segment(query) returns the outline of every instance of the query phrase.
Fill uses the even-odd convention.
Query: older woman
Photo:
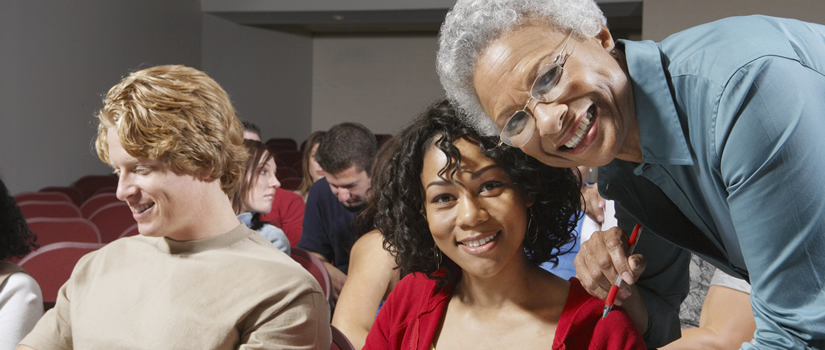
[[[460,121],[446,102],[434,106],[395,137],[388,161],[378,170],[392,175],[387,182],[374,183],[378,212],[374,222],[384,236],[385,246],[392,254],[401,270],[411,272],[398,283],[379,312],[366,341],[365,349],[472,349],[476,348],[563,349],[645,349],[640,335],[623,310],[600,321],[603,303],[583,290],[575,278],[566,281],[540,268],[542,262],[558,259],[554,251],[573,240],[574,217],[580,204],[579,182],[571,170],[548,167],[508,146],[498,147],[495,138],[482,138],[471,128]]]
[[[726,272],[751,281],[754,314],[758,327],[753,345],[747,344],[742,348],[825,348],[825,214],[823,176],[825,162],[822,114],[825,102],[825,27],[793,20],[759,16],[731,18],[685,30],[659,43],[614,41],[596,4],[590,0],[459,0],[442,26],[437,69],[449,97],[489,131],[500,134],[502,142],[512,145],[552,166],[600,165],[599,188],[604,197],[615,200],[624,218],[640,222],[649,231],[699,255]],[[678,335],[677,309],[686,289],[688,254],[674,251],[653,234],[642,238],[637,255],[628,258],[619,242],[621,230],[609,230],[596,235],[584,245],[576,260],[579,279],[590,293],[603,298],[615,277],[620,274],[629,285],[638,280],[644,294],[644,305],[631,301],[630,309],[644,314],[635,320],[651,330],[646,334],[649,346],[660,346]]]

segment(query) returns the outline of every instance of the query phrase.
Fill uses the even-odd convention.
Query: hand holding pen
[[[614,305],[615,299],[617,295],[619,289],[623,280],[620,274],[611,287],[605,300],[605,304],[603,312],[602,319],[604,319],[611,310]],[[641,234],[642,229],[641,225],[636,225],[628,241],[628,249],[627,254],[628,256],[632,255]]]

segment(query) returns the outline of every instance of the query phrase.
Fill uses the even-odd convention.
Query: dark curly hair
[[[497,147],[497,139],[482,136],[468,124],[457,117],[455,109],[444,99],[435,103],[396,135],[374,169],[370,205],[375,212],[374,224],[383,234],[385,248],[394,256],[399,268],[407,272],[421,272],[438,281],[439,285],[458,282],[460,268],[444,255],[440,267],[434,256],[434,241],[426,219],[421,211],[424,207],[424,196],[420,177],[426,152],[432,144],[447,156],[448,162],[438,175],[452,177],[461,164],[461,155],[453,143],[461,138],[467,140],[481,147],[482,154],[490,158],[505,171],[517,190],[534,203],[530,209],[533,219],[526,232],[541,232],[534,241],[526,238],[523,243],[526,257],[531,264],[538,265],[548,261],[558,264],[558,256],[569,251],[561,248],[576,240],[575,227],[580,216],[581,182],[571,169],[550,167],[514,148],[504,145]],[[442,267],[446,269],[446,274],[435,274]],[[528,233],[525,238],[532,236]]]
[[[0,178],[0,261],[13,257],[21,258],[30,252],[40,247],[35,242],[37,238],[35,234],[30,230],[15,200],[10,194],[4,182]]]

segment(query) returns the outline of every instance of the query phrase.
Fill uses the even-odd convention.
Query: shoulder
[[[571,278],[569,295],[562,315],[560,319],[557,331],[558,342],[563,342],[567,344],[579,344],[585,341],[591,349],[644,349],[644,343],[641,336],[629,316],[619,307],[610,312],[605,319],[601,319],[604,304],[602,300],[589,295],[584,289],[576,278]]]
[[[18,272],[10,275],[5,281],[5,283],[0,284],[0,301],[3,301],[10,297],[27,296],[38,299],[42,299],[39,285],[31,276],[24,272]]]
[[[303,205],[303,198],[298,194],[294,192],[282,188],[278,188],[275,194],[276,201],[283,201],[289,203],[299,202]]]
[[[351,255],[362,257],[392,257],[383,247],[383,237],[380,231],[376,230],[373,230],[359,237],[353,245],[351,251]]]
[[[660,46],[667,59],[668,68],[672,76],[690,75],[703,77],[724,85],[732,75],[744,66],[762,57],[779,57],[797,60],[801,58],[788,37],[794,35],[795,27],[805,23],[800,21],[764,16],[745,16],[728,18],[697,26],[675,34],[662,41]]]

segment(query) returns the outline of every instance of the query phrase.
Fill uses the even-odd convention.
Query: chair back
[[[95,212],[99,209],[108,204],[120,202],[115,193],[104,192],[96,194],[86,200],[80,207],[81,213],[84,218],[88,218]]]
[[[58,192],[63,193],[70,197],[73,204],[79,207],[83,203],[82,193],[77,188],[70,186],[48,186],[50,187],[45,187],[39,190],[39,192]]]
[[[335,326],[331,325],[330,326],[332,334],[332,339],[331,350],[355,350],[354,346],[348,339],[345,334],[335,327]]]
[[[101,243],[101,236],[96,226],[90,221],[84,218],[35,218],[27,220],[27,224],[31,230],[37,237],[36,243],[42,247],[53,243],[66,242]]]
[[[101,189],[109,187],[117,187],[118,183],[118,177],[114,175],[86,175],[77,180],[73,185],[75,188],[79,189],[83,196],[83,201],[87,200]]]
[[[302,162],[303,158],[303,152],[296,150],[286,150],[275,153],[275,158],[287,164],[291,167],[298,162]]]
[[[82,217],[80,211],[73,203],[69,202],[39,201],[25,201],[17,203],[23,215],[27,220],[30,219],[42,217],[63,218],[74,217],[78,218]]]
[[[68,280],[76,264],[81,257],[105,245],[101,243],[59,242],[40,247],[37,251],[28,254],[18,265],[25,269],[27,273],[37,281],[41,289],[44,303],[56,301],[59,288]]]
[[[279,180],[289,178],[296,177],[300,177],[295,169],[292,168],[287,166],[279,166],[276,170],[276,176]]]
[[[325,297],[329,300],[331,293],[331,282],[327,270],[320,259],[308,251],[296,247],[291,249],[291,257],[313,275],[316,279],[324,292]]]
[[[131,210],[126,202],[118,202],[105,205],[90,215],[89,220],[97,226],[100,232],[102,243],[109,243],[119,238],[124,231],[136,223]]]
[[[281,151],[297,150],[297,143],[294,139],[290,138],[271,138],[265,142],[265,144],[271,152],[277,154]]]
[[[66,202],[74,204],[71,199],[67,194],[60,192],[23,192],[15,195],[14,194],[14,198],[17,203],[28,201],[41,201],[62,202]]]
[[[285,178],[279,181],[281,184],[281,188],[284,189],[288,190],[293,191],[297,190],[300,186],[303,180],[303,178],[299,177],[291,177],[289,178]]]

